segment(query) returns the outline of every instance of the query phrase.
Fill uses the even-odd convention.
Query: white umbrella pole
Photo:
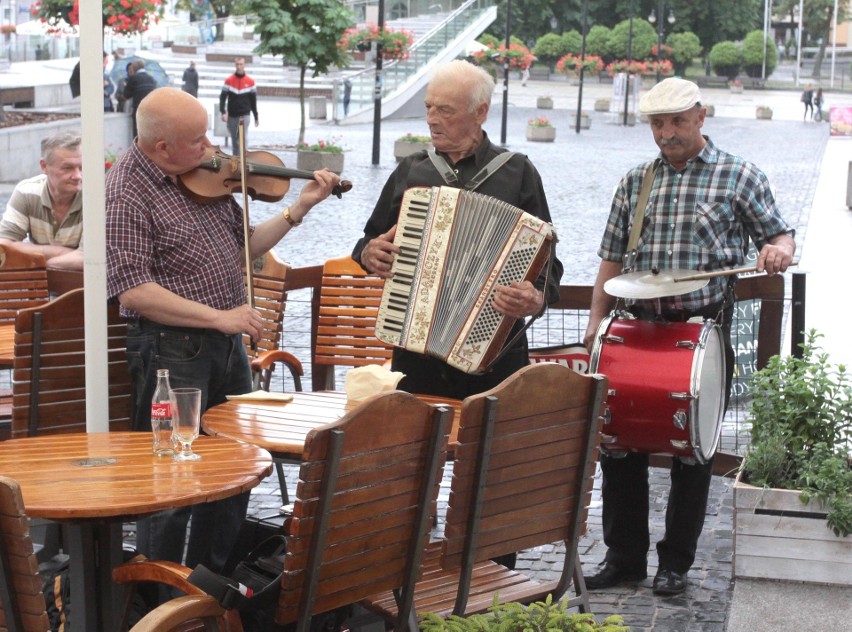
[[[108,400],[106,296],[104,161],[103,48],[102,4],[98,2],[80,2],[81,104],[84,215],[83,224],[85,250],[84,261],[85,311],[86,411],[88,432],[108,431]]]

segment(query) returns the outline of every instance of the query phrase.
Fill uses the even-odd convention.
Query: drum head
[[[726,366],[724,348],[719,327],[707,320],[699,339],[701,351],[696,354],[693,369],[693,394],[696,396],[692,403],[690,433],[696,459],[704,464],[714,455],[718,445],[724,416]]]

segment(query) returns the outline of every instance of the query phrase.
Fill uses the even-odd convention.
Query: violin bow
[[[239,135],[239,152],[241,187],[244,203],[243,221],[245,261],[247,293],[247,300],[249,308],[254,309],[255,305],[254,295],[252,261],[250,247],[249,197],[247,189],[247,176],[245,154],[246,156],[245,137],[245,130],[244,117],[240,117],[238,125]],[[257,344],[252,338],[250,345],[253,352],[257,351]]]

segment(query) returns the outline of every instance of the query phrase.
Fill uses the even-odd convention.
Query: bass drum
[[[660,453],[683,457],[694,457],[700,464],[709,461],[717,449],[724,415],[725,355],[720,328],[710,319],[700,323],[655,322],[635,319],[631,314],[611,313],[599,326],[591,353],[590,372],[608,376],[610,388],[607,399],[601,447],[611,453],[623,452]]]

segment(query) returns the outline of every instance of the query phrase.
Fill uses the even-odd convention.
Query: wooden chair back
[[[20,488],[16,480],[0,475],[0,553],[0,630],[12,632],[46,632],[50,628],[42,589],[42,581],[38,573],[38,565],[29,532],[29,523],[25,513]]]
[[[586,511],[591,501],[599,432],[599,419],[607,386],[606,378],[599,375],[581,375],[562,365],[547,363],[526,366],[492,390],[463,401],[443,542],[429,548],[422,581],[415,588],[415,606],[418,616],[430,612],[442,617],[486,612],[498,593],[500,603],[515,601],[531,602],[552,594],[555,601],[563,596],[574,579],[574,596],[568,602],[588,612],[588,601],[578,559],[577,542],[585,527]],[[492,561],[495,557],[553,543],[564,543],[565,551],[561,571],[553,581],[541,582]],[[387,592],[371,596],[361,604],[385,617],[395,616],[396,610],[392,595]]]
[[[13,322],[19,310],[46,303],[49,298],[46,262],[44,256],[38,253],[28,253],[21,250],[13,244],[0,245],[0,322]]]
[[[260,388],[268,391],[275,363],[282,363],[289,371],[294,384],[294,390],[301,390],[301,378],[303,371],[301,364],[291,353],[281,350],[284,317],[287,297],[286,280],[289,266],[270,251],[253,262],[254,267],[252,272],[255,308],[263,320],[262,335],[253,348],[249,336],[242,336],[250,359],[256,388]]]
[[[368,274],[349,256],[327,260],[324,264],[313,348],[312,367],[313,373],[324,372],[325,389],[335,389],[334,367],[339,366],[357,367],[372,364],[382,364],[391,358],[392,347],[374,338],[375,327],[384,281],[379,277]]]
[[[46,433],[84,432],[86,428],[85,330],[84,321],[84,289],[72,291],[49,303],[20,311],[15,321],[15,352],[12,381],[13,398],[12,438]],[[120,318],[117,304],[109,304],[107,311],[109,409],[109,430],[130,430],[133,390],[126,359],[126,323]]]
[[[312,431],[307,437],[289,537],[277,617],[278,624],[296,623],[297,632],[306,631],[313,615],[351,604],[377,591],[399,591],[397,629],[407,628],[414,584],[420,570],[421,556],[430,534],[432,501],[437,497],[452,413],[447,407],[431,407],[409,394],[397,391],[379,396],[361,405],[337,422]]]

